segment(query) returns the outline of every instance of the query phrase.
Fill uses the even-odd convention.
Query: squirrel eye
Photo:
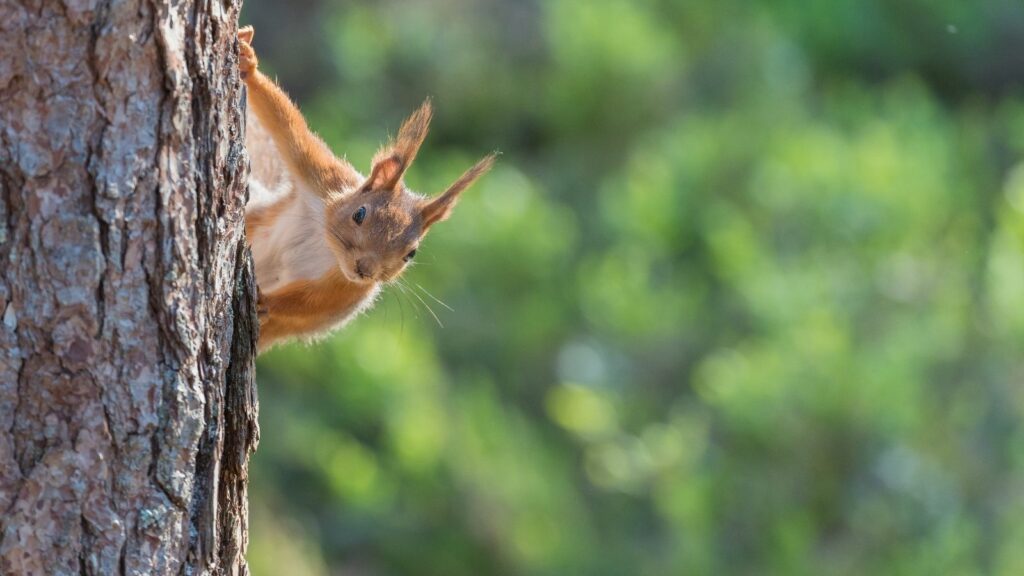
[[[361,225],[366,215],[366,209],[364,205],[358,209],[353,215],[353,219],[357,225]]]
[[[405,256],[403,260],[406,262],[411,261],[409,260],[413,259],[416,254],[417,250],[413,249]]]

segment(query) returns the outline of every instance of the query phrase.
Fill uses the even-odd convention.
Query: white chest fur
[[[277,216],[254,233],[255,237],[250,240],[261,291],[269,293],[298,280],[312,280],[322,277],[338,265],[335,257],[327,246],[322,211],[310,206],[311,202],[299,194],[290,195],[278,201],[286,203],[284,210],[275,210]],[[250,181],[251,189],[260,184]]]
[[[302,183],[292,178],[268,133],[263,129],[255,115],[250,112],[247,117],[246,145],[250,158],[251,168],[249,180],[250,198],[246,208],[247,213],[263,213],[268,216],[253,231],[253,237],[249,239],[255,262],[257,278],[262,292],[270,293],[295,281],[318,279],[338,266],[337,261],[327,244],[322,201],[310,191],[304,189]]]

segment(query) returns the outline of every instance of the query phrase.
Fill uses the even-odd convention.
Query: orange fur
[[[253,27],[245,27],[239,31],[240,51],[240,69],[247,86],[248,104],[259,118],[264,127],[279,144],[280,152],[291,169],[318,193],[324,196],[348,186],[355,186],[362,178],[350,164],[335,157],[321,139],[310,131],[301,113],[280,87],[257,69],[257,60],[251,44],[254,34]]]
[[[369,178],[364,179],[349,163],[334,156],[323,142],[310,131],[298,109],[272,80],[260,73],[251,43],[254,33],[249,26],[239,31],[239,68],[246,83],[252,123],[247,139],[254,167],[250,175],[251,190],[277,196],[269,202],[250,202],[246,212],[246,231],[256,263],[257,282],[260,288],[260,352],[290,338],[308,338],[323,334],[345,322],[371,304],[381,285],[397,278],[406,267],[428,227],[448,216],[459,195],[494,163],[493,155],[479,162],[436,199],[426,199],[406,189],[402,179],[426,137],[433,110],[428,100],[403,124],[395,140],[376,155]]]
[[[294,201],[297,199],[296,194],[293,192],[287,194],[272,204],[247,209],[245,216],[245,227],[246,237],[251,240],[263,229],[273,224],[290,205]]]
[[[254,71],[246,80],[251,97],[248,102],[276,142],[288,142],[288,146],[281,148],[281,152],[292,171],[300,176],[317,192],[325,196],[335,191],[358,184],[359,176],[351,166],[335,157],[323,142],[308,129],[304,119],[285,94],[275,83],[258,71]]]
[[[327,331],[356,312],[372,298],[378,288],[374,285],[351,283],[338,271],[334,271],[316,280],[294,282],[270,294],[261,295],[261,306],[268,312],[261,321],[259,348],[262,352],[280,340],[296,335],[313,336]]]

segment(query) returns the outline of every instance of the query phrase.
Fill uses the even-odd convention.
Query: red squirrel
[[[427,134],[432,111],[429,99],[403,123],[396,138],[374,156],[369,176],[364,177],[345,160],[332,154],[324,142],[311,132],[299,110],[275,83],[257,69],[257,59],[251,44],[254,34],[252,26],[239,30],[239,70],[247,88],[248,109],[246,145],[251,159],[250,200],[246,207],[245,228],[254,258],[259,297],[260,321],[259,352],[293,338],[311,339],[339,327],[372,304],[382,285],[394,280],[405,270],[430,226],[447,218],[461,193],[492,167],[496,154],[485,156],[438,196],[427,198],[409,190],[402,180]]]

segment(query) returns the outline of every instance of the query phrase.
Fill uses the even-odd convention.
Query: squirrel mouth
[[[355,283],[361,283],[365,280],[359,276],[355,271],[350,269],[350,267],[346,266],[339,266],[340,271],[341,271],[343,276],[349,281]]]
[[[358,270],[353,269],[349,267],[342,266],[341,270],[346,279],[355,284],[370,284],[374,282],[374,280],[371,276],[360,274]]]

